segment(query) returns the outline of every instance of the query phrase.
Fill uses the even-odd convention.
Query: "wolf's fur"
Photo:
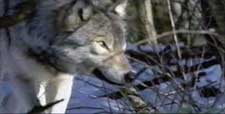
[[[20,99],[20,103],[22,103],[20,112],[28,112],[33,106],[38,105],[36,98],[38,98],[41,104],[44,105],[57,100],[64,99],[64,101],[56,105],[51,109],[48,110],[48,113],[64,113],[66,109],[71,93],[74,75],[85,74],[89,74],[93,68],[97,68],[106,76],[105,78],[110,81],[116,83],[125,83],[124,79],[124,75],[130,71],[130,67],[124,53],[117,53],[125,50],[125,37],[126,33],[123,21],[121,16],[124,16],[125,1],[121,0],[37,0],[37,5],[36,9],[33,13],[33,17],[8,29],[8,34],[6,29],[0,31],[1,48],[0,52],[1,66],[1,75],[4,74],[13,77],[13,82],[19,90],[14,92]],[[18,4],[21,0],[9,0],[10,6]],[[4,11],[2,4],[0,12]],[[9,15],[13,10],[13,9],[8,11]],[[4,4],[3,0],[0,0],[0,3]],[[9,37],[11,41],[8,41]]]

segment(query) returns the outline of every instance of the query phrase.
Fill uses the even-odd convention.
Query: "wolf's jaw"
[[[99,70],[97,69],[94,69],[93,72],[94,75],[100,79],[114,85],[118,85],[121,86],[125,84],[123,84],[114,82],[108,79],[103,75],[105,74],[101,74],[103,73]]]

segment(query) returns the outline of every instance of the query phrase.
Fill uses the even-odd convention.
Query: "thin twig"
[[[27,113],[28,114],[40,114],[47,110],[48,109],[61,102],[65,100],[62,99],[60,100],[58,100],[54,102],[52,102],[44,106],[38,105],[40,106],[36,106],[31,109],[32,110]]]
[[[174,22],[172,10],[170,0],[167,0],[167,2],[169,13],[171,24],[174,37],[175,42],[177,49],[177,51],[179,59],[183,58],[181,56],[181,52],[179,48],[178,42],[178,38],[176,33],[175,30],[176,32],[175,22]]]

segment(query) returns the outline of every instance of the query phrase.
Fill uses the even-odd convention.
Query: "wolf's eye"
[[[110,51],[110,49],[107,44],[104,40],[96,40],[95,42],[94,40],[91,50],[92,53],[93,51],[93,54],[101,55],[104,54],[108,54]]]
[[[97,41],[98,44],[102,47],[107,49],[108,51],[109,49],[109,48],[105,42],[106,41]]]

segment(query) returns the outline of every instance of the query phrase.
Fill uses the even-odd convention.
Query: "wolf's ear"
[[[62,8],[57,12],[58,16],[58,21],[57,19],[60,28],[61,28],[62,31],[67,32],[72,32],[78,27],[79,27],[82,22],[86,21],[91,18],[92,14],[93,14],[93,10],[88,0],[78,0],[73,3],[69,4],[65,7]]]
[[[114,12],[116,12],[119,16],[124,17],[126,16],[126,10],[128,2],[128,0],[116,0],[116,3],[114,7],[113,8]]]

